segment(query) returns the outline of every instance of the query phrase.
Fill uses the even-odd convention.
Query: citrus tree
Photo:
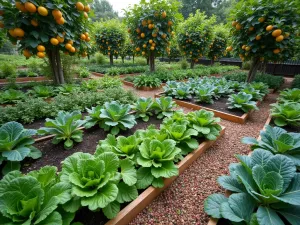
[[[180,5],[179,1],[173,0],[151,0],[147,3],[145,0],[141,0],[139,4],[137,4],[125,11],[126,19],[126,23],[128,27],[128,32],[135,48],[136,55],[141,54],[147,58],[149,57],[150,70],[151,72],[155,71],[155,57],[161,54],[165,51],[169,51],[169,47],[171,39],[174,34],[174,25],[177,20],[181,18],[178,10]]]
[[[125,41],[125,43],[123,47],[120,52],[120,54],[123,64],[124,62],[124,60],[126,56],[130,56],[134,57],[133,44],[132,45],[129,41]]]
[[[266,62],[271,61],[276,62],[283,61],[292,57],[294,53],[294,47],[297,36],[296,33],[297,26],[299,26],[299,16],[298,16],[294,1],[255,0],[244,0],[237,3],[231,13],[232,25],[231,34],[233,39],[232,42],[232,46],[229,47],[229,51],[233,49],[235,54],[240,56],[242,60],[251,60],[251,67],[247,79],[250,83],[255,77],[257,71],[260,66],[261,62]]]
[[[227,28],[225,28],[223,24],[218,24],[220,25],[216,25],[213,27],[213,31],[214,35],[212,41],[209,46],[209,50],[207,55],[210,60],[211,58],[211,64],[214,64],[214,61],[217,60],[223,56],[226,51],[227,40],[229,36],[229,33]]]
[[[190,14],[188,18],[184,22],[180,24],[178,28],[177,39],[181,50],[186,57],[186,58],[190,59],[191,65],[190,67],[193,68],[195,63],[200,58],[208,52],[210,43],[212,42],[213,36],[213,26],[216,21],[215,15],[209,18],[208,19],[204,12],[197,10],[195,14]]]
[[[119,52],[123,49],[126,37],[126,31],[125,27],[120,21],[116,19],[111,19],[113,20],[109,20],[101,22],[96,24],[97,29],[96,27],[95,36],[96,42],[99,47],[100,52],[105,55],[108,55],[110,59],[110,65],[113,65],[113,60],[114,56],[116,57],[121,53]]]
[[[87,56],[90,47],[89,43],[90,39],[88,32],[88,13],[90,9],[88,1],[84,0],[80,2],[73,0],[64,1],[60,0],[28,0],[10,1],[2,0],[0,7],[0,27],[5,30],[9,39],[13,43],[18,42],[24,56],[28,58],[32,56],[36,56],[42,58],[48,57],[55,83],[64,83],[65,81],[61,63],[60,52],[64,50],[65,54]]]
[[[178,44],[176,40],[172,40],[171,43],[171,45],[169,47],[169,51],[167,51],[167,56],[169,60],[169,64],[171,61],[172,60],[173,60],[177,58],[181,57],[181,53],[178,47]]]

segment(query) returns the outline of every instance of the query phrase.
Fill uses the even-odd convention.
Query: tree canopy
[[[116,18],[118,17],[118,13],[117,12],[113,10],[113,6],[106,0],[94,0],[93,5],[92,3],[92,8],[94,12],[94,16],[92,19],[95,21],[97,21],[101,19],[105,19],[103,20]]]

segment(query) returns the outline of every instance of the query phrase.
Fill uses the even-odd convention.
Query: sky
[[[120,14],[118,15],[121,16],[123,15],[122,10],[122,9],[127,8],[130,4],[132,5],[136,4],[140,2],[140,0],[108,0],[113,7],[115,11],[116,11]]]

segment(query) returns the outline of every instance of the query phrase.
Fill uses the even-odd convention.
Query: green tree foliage
[[[126,56],[130,56],[134,57],[134,47],[132,43],[131,43],[127,40],[126,40],[124,45],[120,52],[120,55],[122,59],[123,64],[124,62],[124,60]]]
[[[235,53],[240,56],[242,60],[252,60],[252,65],[246,81],[251,81],[253,80],[262,61],[266,62],[271,61],[283,61],[292,57],[294,53],[294,47],[296,39],[298,38],[296,29],[299,23],[299,17],[294,1],[256,0],[246,0],[238,2],[231,12],[232,26],[231,32],[233,39],[233,48]]]
[[[145,0],[141,0],[139,5],[135,5],[129,9],[125,12],[126,18],[126,23],[128,27],[128,32],[130,33],[130,37],[137,53],[142,52],[140,53],[146,57],[149,57],[150,65],[150,71],[155,71],[155,66],[154,61],[155,57],[159,55],[166,50],[169,51],[168,45],[170,45],[171,38],[174,34],[173,30],[174,25],[179,18],[180,20],[180,15],[178,11],[180,5],[178,1],[172,0],[151,0],[147,3]]]
[[[98,46],[99,44],[100,51],[102,54],[107,55],[110,57],[110,62],[112,66],[113,63],[113,57],[115,56],[117,57],[120,53],[120,52],[123,48],[125,42],[126,36],[126,31],[124,26],[116,19],[105,21],[94,25],[97,27],[95,32],[96,42]]]
[[[104,0],[95,0],[93,3],[91,8],[92,8],[94,12],[94,17],[92,18],[95,22],[96,21],[100,19],[111,19],[119,17],[117,12],[113,10],[113,6],[108,2],[110,1]]]
[[[198,61],[198,59],[207,53],[209,49],[209,45],[213,38],[213,25],[216,21],[215,17],[213,16],[209,18],[204,13],[197,10],[195,14],[190,14],[189,18],[179,25],[178,30],[177,41],[178,39],[179,46],[184,55],[191,60],[191,68],[194,68],[194,63]]]

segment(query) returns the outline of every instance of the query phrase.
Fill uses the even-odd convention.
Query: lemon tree
[[[228,40],[229,34],[228,29],[222,24],[218,24],[220,25],[215,25],[213,28],[214,37],[213,37],[212,41],[209,46],[209,50],[207,55],[210,60],[211,58],[211,64],[213,64],[215,60],[217,60],[226,54],[227,38]]]
[[[298,16],[294,1],[255,0],[238,2],[231,13],[232,25],[231,34],[233,39],[229,51],[233,50],[236,55],[239,55],[242,60],[251,60],[251,67],[247,79],[250,83],[255,77],[256,73],[262,62],[267,62],[271,61],[276,62],[283,61],[291,58],[294,53],[294,46],[297,38],[296,31],[298,25],[299,27],[299,16]]]
[[[147,3],[145,0],[141,0],[139,4],[137,4],[125,11],[126,19],[126,24],[128,27],[128,32],[135,48],[135,55],[142,55],[147,58],[149,58],[150,71],[152,72],[155,71],[155,57],[156,57],[166,51],[168,52],[170,51],[169,46],[173,35],[174,37],[174,25],[176,24],[177,20],[181,18],[181,14],[178,13],[178,11],[180,4],[177,0],[151,0]]]
[[[179,45],[181,51],[186,58],[190,59],[191,63],[191,68],[194,68],[194,65],[197,60],[207,54],[209,50],[209,46],[212,41],[213,37],[213,26],[216,21],[215,15],[209,18],[204,13],[197,10],[195,14],[190,14],[188,18],[184,22],[179,25],[178,29],[177,38]]]
[[[79,55],[85,57],[88,55],[90,45],[89,43],[90,39],[88,31],[90,5],[89,7],[88,1],[78,2],[74,0],[63,1],[61,0],[30,0],[8,1],[2,0],[0,7],[0,28],[4,29],[9,39],[12,43],[18,43],[25,57],[28,58],[35,56],[42,58],[48,57],[55,82],[60,84],[65,82],[64,76],[61,63],[60,50],[70,55]]]
[[[122,23],[120,23],[120,21],[116,19],[111,19],[113,20],[108,20],[103,22],[97,23],[96,26],[97,27],[95,33],[96,42],[99,47],[100,52],[105,55],[108,55],[110,59],[110,64],[113,65],[113,60],[114,56],[117,57],[120,55],[120,52],[124,46],[125,41],[126,37],[126,30]]]

